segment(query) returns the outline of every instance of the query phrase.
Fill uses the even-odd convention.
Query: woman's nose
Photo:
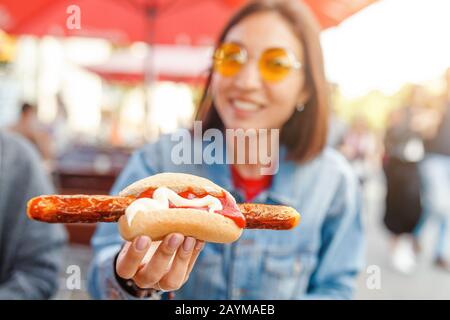
[[[260,88],[262,84],[260,74],[256,63],[248,62],[243,65],[241,69],[235,77],[235,81],[234,82],[236,86],[240,89],[245,90],[255,90]]]

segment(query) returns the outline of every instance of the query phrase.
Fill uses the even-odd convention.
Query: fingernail
[[[197,241],[196,245],[195,246],[195,250],[199,250],[198,251],[202,250],[204,246],[204,242],[202,241]]]
[[[139,251],[146,249],[150,241],[149,237],[145,236],[141,236],[136,240],[135,245],[135,249]]]
[[[184,242],[183,245],[183,250],[186,251],[191,251],[193,248],[195,243],[195,239],[191,237],[187,237]]]
[[[174,250],[178,248],[181,244],[183,240],[183,236],[182,236],[179,234],[173,234],[170,238],[168,242],[168,245],[170,249]]]

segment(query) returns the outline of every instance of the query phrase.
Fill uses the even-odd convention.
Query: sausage
[[[32,219],[44,222],[53,223],[85,223],[108,222],[116,222],[124,214],[126,209],[136,198],[128,196],[127,197],[98,195],[44,195],[46,196],[35,197],[28,202],[27,211],[28,216]],[[291,229],[299,223],[299,215],[295,210],[287,206],[245,203],[237,205],[246,219],[246,229],[262,229],[285,230]]]
[[[44,195],[46,196],[35,197],[28,202],[27,211],[29,218],[43,222],[54,223],[76,223],[115,222],[124,214],[125,210],[135,199],[131,197],[124,197],[97,195]]]

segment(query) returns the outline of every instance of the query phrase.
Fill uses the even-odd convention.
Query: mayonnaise
[[[141,211],[145,213],[152,210],[165,209],[169,209],[169,202],[178,207],[190,207],[194,208],[199,207],[208,207],[208,211],[212,213],[217,210],[221,210],[224,209],[220,200],[210,195],[201,198],[187,199],[180,196],[175,192],[165,187],[158,187],[153,193],[153,198],[140,198],[132,202],[126,209],[125,213],[129,226],[131,226],[132,221],[137,213]]]

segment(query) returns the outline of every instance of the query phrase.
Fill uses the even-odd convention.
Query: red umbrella
[[[150,41],[154,43],[168,44],[179,43],[196,45],[201,44],[211,44],[215,39],[217,33],[236,7],[235,1],[215,0],[115,0],[32,0],[28,1],[2,0],[0,4],[0,27],[8,33],[17,35],[26,34],[41,36],[45,35],[70,36],[84,36],[106,38],[117,43],[127,43],[135,41]],[[80,23],[78,29],[75,23],[78,17]]]
[[[182,82],[194,84],[202,83],[205,77],[210,64],[211,52],[210,47],[200,46],[153,45],[153,74],[155,78],[161,81],[167,80],[177,82]],[[146,60],[145,56],[134,54],[128,50],[117,50],[107,60],[100,64],[89,65],[83,65],[86,69],[97,74],[109,82],[115,82],[132,85],[141,83],[145,81],[145,72]]]
[[[312,10],[323,28],[328,28],[336,26],[344,20],[378,0],[303,0]]]
[[[135,41],[144,41],[161,44],[170,44],[179,43],[196,45],[213,43],[224,24],[234,11],[247,0],[94,0],[32,0],[28,1],[6,0],[0,0],[0,28],[11,34],[27,34],[41,36],[45,35],[72,36],[85,36],[106,38],[119,43],[127,43]],[[348,17],[376,0],[305,0],[317,17],[324,28],[336,25]]]
[[[7,0],[0,0],[0,28],[11,34],[19,35],[26,34],[40,36],[49,35],[64,36],[82,36],[106,38],[116,43],[128,43],[136,41],[143,41],[156,44],[209,45],[213,44],[224,24],[238,7],[245,4],[248,0],[94,0],[31,0],[27,1]],[[147,74],[143,70],[149,70],[142,61],[118,64],[123,67],[119,70],[108,70],[109,66],[117,64],[107,62],[99,66],[90,66],[90,70],[97,73],[107,80],[131,82],[140,82],[151,76],[163,79],[199,81],[199,72],[189,74],[189,69],[181,74],[177,74],[164,68],[153,70],[153,75]],[[311,8],[324,28],[335,26],[348,17],[376,0],[305,0],[306,4]],[[196,68],[205,68],[201,63]],[[184,56],[182,61],[188,61]],[[177,70],[183,70],[179,65]]]

